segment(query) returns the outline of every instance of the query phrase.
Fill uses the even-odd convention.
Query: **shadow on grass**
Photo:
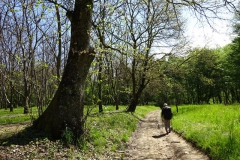
[[[86,117],[90,116],[88,117],[94,117],[106,114],[113,114],[126,113],[130,113],[130,114],[141,122],[147,122],[147,120],[144,120],[143,117],[138,116],[135,114],[133,113],[135,112],[130,112],[125,109],[123,110],[115,110],[111,111],[99,112],[91,113],[84,116],[88,116]]]
[[[146,120],[144,120],[144,117],[141,117],[135,114],[135,112],[130,112],[125,109],[123,110],[118,110],[110,111],[102,112],[98,113],[100,112],[90,114],[86,116],[92,117],[101,116],[99,115],[108,114],[113,114],[126,113],[130,113],[130,114],[141,122],[156,122],[156,120],[152,121]]]
[[[110,111],[100,112],[91,113],[86,115],[86,116],[93,117],[102,115],[107,114],[114,114],[123,113],[127,113],[127,111],[125,110],[118,110],[114,111]]]
[[[134,117],[140,121],[144,121],[142,118],[134,114],[134,112],[129,112],[125,109],[126,110],[117,110],[111,111],[99,112],[101,113],[98,112],[86,115],[86,116],[93,117],[94,117],[106,114],[114,114],[125,113],[129,113]]]
[[[31,126],[28,127],[17,133],[13,133],[13,134],[7,137],[0,138],[0,146],[4,146],[19,145],[26,145],[32,142],[47,138],[50,140],[54,140],[51,137],[38,131]]]

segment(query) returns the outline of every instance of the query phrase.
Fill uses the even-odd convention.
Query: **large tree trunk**
[[[53,99],[48,107],[44,113],[34,122],[34,126],[38,129],[53,136],[55,138],[60,138],[63,131],[68,127],[73,133],[76,139],[77,138],[84,133],[83,109],[84,107],[84,87],[85,82],[89,69],[94,57],[90,48],[89,37],[89,32],[91,24],[92,1],[86,0],[75,0],[75,8],[73,12],[68,12],[67,15],[71,21],[71,41],[69,54],[67,63],[58,89]]]

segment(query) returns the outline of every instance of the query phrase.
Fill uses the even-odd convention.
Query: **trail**
[[[124,160],[209,160],[208,156],[203,153],[194,147],[180,136],[172,131],[170,134],[166,134],[165,130],[160,120],[160,110],[156,110],[158,111],[153,111],[147,114],[145,118],[141,120],[136,130],[132,135],[128,143],[128,146],[125,152],[125,156]],[[160,125],[160,129],[158,129],[158,121]]]

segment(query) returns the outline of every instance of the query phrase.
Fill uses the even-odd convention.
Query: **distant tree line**
[[[155,77],[148,85],[139,99],[139,105],[153,104],[160,105],[165,101],[173,105],[188,104],[225,103],[223,104],[240,103],[240,55],[240,38],[236,37],[232,43],[222,48],[213,49],[203,48],[197,48],[190,50],[188,56],[182,57],[171,55],[166,62],[165,58],[152,60],[151,64],[156,67],[150,74]],[[103,78],[99,82],[98,77],[97,66],[93,66],[87,80],[85,92],[85,104],[98,104],[100,100],[103,105],[129,105],[131,98],[131,76],[127,70],[131,70],[123,64],[118,64],[113,58],[111,62],[103,61],[104,65],[101,72]],[[17,107],[26,105],[24,94],[24,83],[22,80],[25,76],[21,70],[23,66],[18,65],[17,57],[11,57],[5,56],[7,59],[12,58],[12,60],[6,61],[3,60],[1,66],[1,108]],[[58,82],[58,78],[56,74],[56,67],[37,62],[34,67],[34,76],[28,81],[31,88],[31,92],[29,102],[32,106],[45,107],[50,101],[57,88]],[[98,99],[98,86],[101,82],[102,90],[102,99]]]

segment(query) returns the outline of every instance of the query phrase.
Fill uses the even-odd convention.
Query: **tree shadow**
[[[146,122],[149,120],[143,120],[143,118],[138,116],[133,113],[135,112],[129,112],[125,109],[123,110],[110,111],[100,112],[101,113],[98,112],[87,114],[84,116],[91,117],[95,117],[100,116],[106,114],[113,114],[126,113],[130,113],[130,114],[141,122]]]
[[[169,134],[165,133],[163,134],[151,136],[154,138],[160,138],[165,136]]]
[[[126,110],[115,110],[117,111],[113,110],[115,111],[109,111],[99,112],[89,113],[84,116],[93,117],[94,117],[106,114],[113,114],[126,113]]]
[[[46,139],[46,138],[53,141],[54,139],[39,131],[33,128],[33,126],[29,126],[21,131],[14,134],[10,136],[1,138],[0,141],[0,146],[4,146],[19,145],[26,145],[32,142],[33,142],[41,140]]]

